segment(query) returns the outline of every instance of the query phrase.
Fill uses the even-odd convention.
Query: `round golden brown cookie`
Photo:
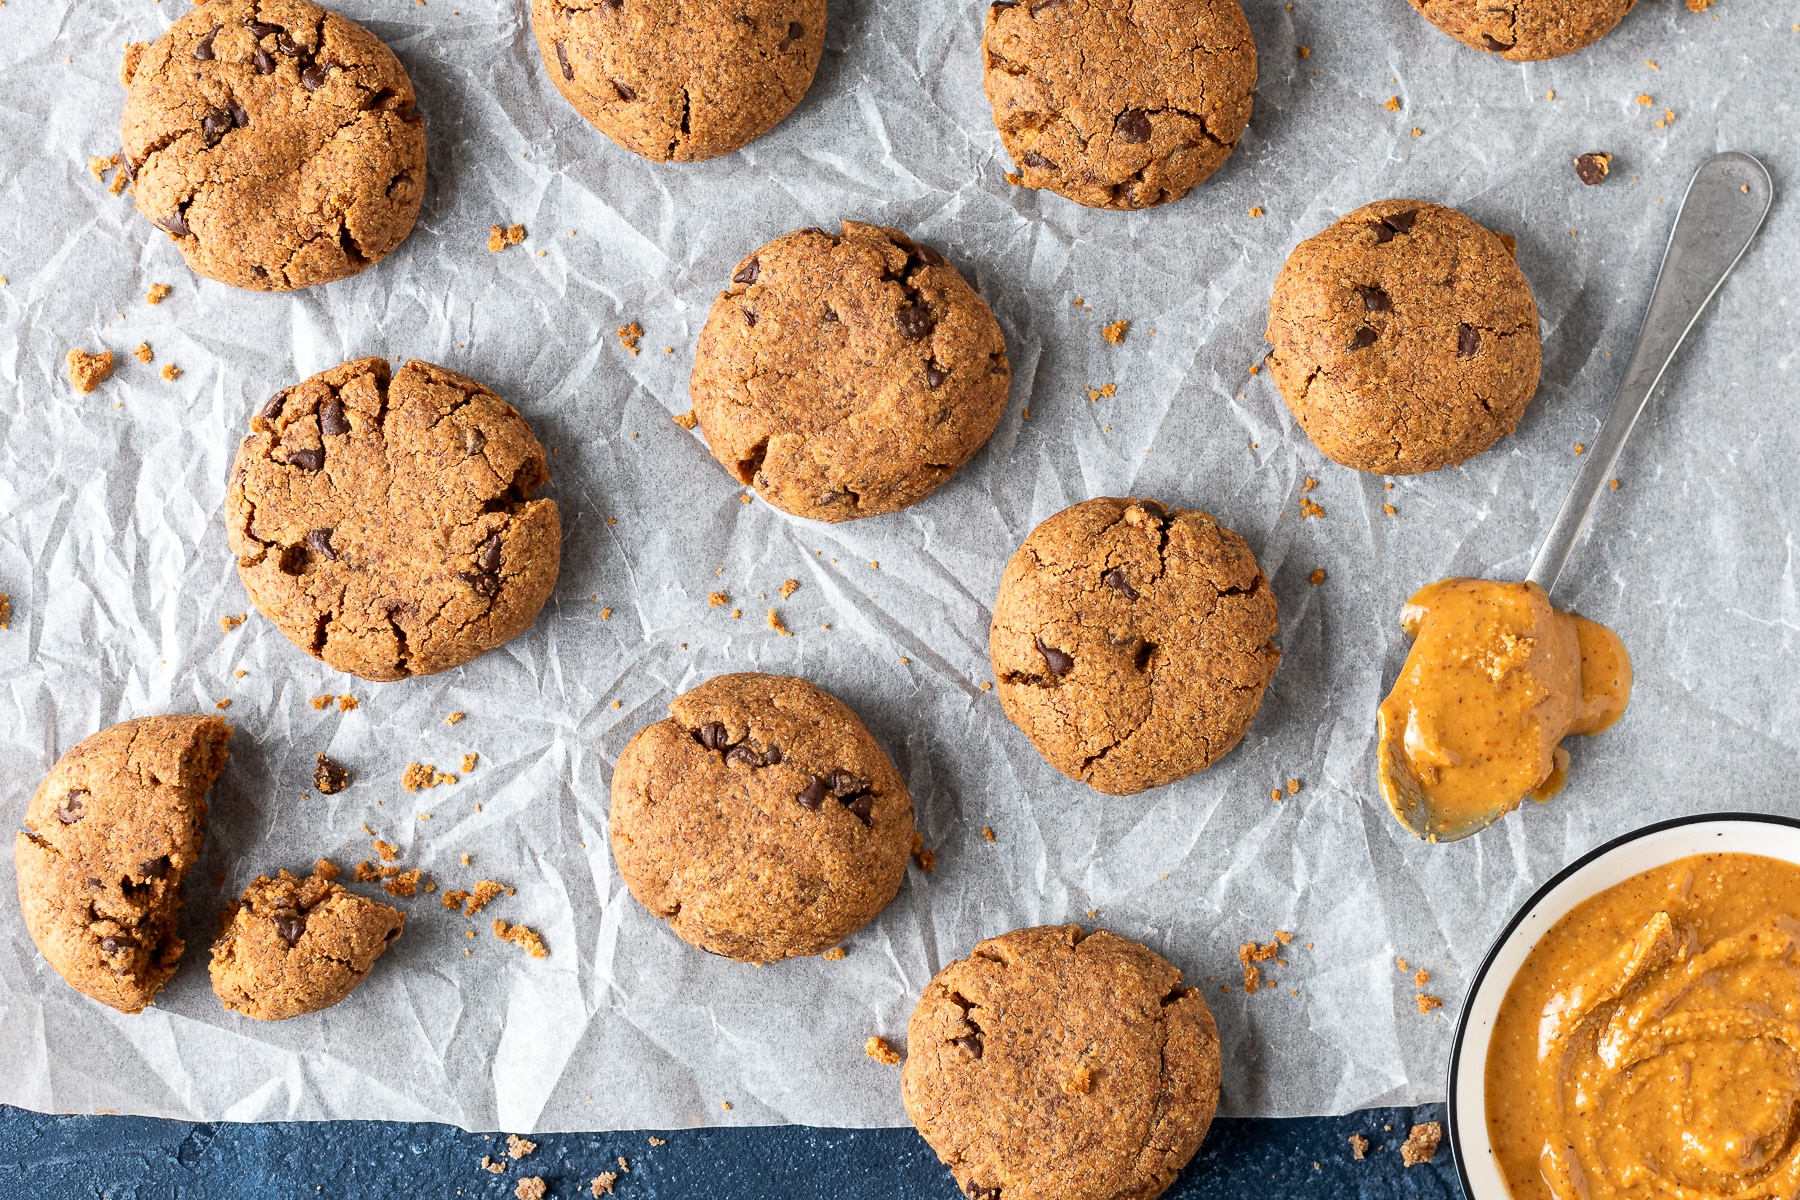
[[[426,172],[426,137],[409,76],[390,50],[364,28],[307,0],[202,0],[153,43],[128,46],[120,75],[127,91],[121,130],[126,168],[134,178],[138,208],[172,238],[194,272],[230,285],[268,291],[290,290],[352,276],[387,255],[409,234],[420,207]]]
[[[1172,782],[1209,766],[1233,748],[1253,721],[1281,656],[1271,640],[1278,628],[1276,598],[1245,540],[1200,510],[1170,510],[1153,500],[1097,498],[1064,509],[1035,528],[1005,567],[990,629],[990,656],[1003,709],[1053,767],[1101,792],[1123,796]]]
[[[532,0],[531,17],[543,62],[554,85],[585,119],[622,147],[652,161],[700,161],[731,153],[772,129],[797,105],[810,87],[822,52],[827,10],[826,0]]]
[[[793,515],[833,522],[894,512],[927,497],[987,441],[1005,408],[1011,379],[1003,335],[986,302],[938,252],[892,229],[845,221],[838,237],[813,228],[792,232],[768,243],[738,265],[729,288],[716,299],[701,335],[689,387],[695,415],[715,457],[742,483],[752,484],[766,501]]]
[[[901,1090],[908,1115],[933,1150],[948,1164],[965,1195],[983,1200],[1149,1200],[1163,1192],[1197,1151],[1215,1113],[1221,1080],[1220,1048],[1214,1020],[1198,989],[1181,987],[1181,972],[1147,947],[1102,930],[1086,936],[1077,925],[1022,929],[983,941],[967,959],[951,963],[928,984],[910,1018]]]
[[[1218,170],[1233,151],[1249,122],[1257,74],[1256,50],[1250,27],[1237,0],[1169,0],[1151,6],[1124,0],[1004,0],[989,7],[984,38],[984,85],[1003,144],[1019,169],[1011,181],[1049,190],[1089,207],[1137,210],[1177,199]]]
[[[1513,61],[1532,61],[1561,57],[1585,48],[1610,32],[1633,8],[1634,0],[1482,0],[1408,0],[1435,26],[1463,43]]]
[[[405,915],[393,907],[353,894],[335,882],[338,868],[323,860],[309,877],[300,878],[282,870],[275,879],[260,876],[233,905],[212,950],[210,969],[213,988],[226,1008],[260,1020],[277,1020],[319,1011],[342,1000],[365,979],[375,960],[402,934]]]
[[[1277,278],[1270,304],[1268,366],[1290,410],[1318,448],[1338,463],[1372,473],[1396,475],[1426,472],[1462,462],[1487,449],[1516,427],[1537,387],[1541,361],[1537,306],[1530,287],[1514,260],[1510,243],[1452,208],[1396,198],[1364,206],[1294,249]]]
[[[824,690],[799,677],[742,673],[719,676],[681,695],[670,705],[671,717],[638,731],[619,756],[611,787],[610,836],[615,862],[632,894],[685,941],[717,955],[757,963],[824,952],[867,924],[890,902],[902,882],[914,832],[911,798],[897,770],[853,711]]]
[[[549,480],[544,450],[520,414],[481,384],[429,362],[409,361],[393,377],[385,359],[368,357],[341,364],[278,393],[256,414],[236,456],[225,499],[228,540],[253,605],[299,647],[337,669],[377,681],[431,674],[460,665],[528,630],[554,587],[560,559],[560,524],[555,502],[531,494]]]
[[[185,945],[176,933],[184,879],[201,852],[207,808],[204,796],[225,766],[231,728],[217,716],[175,715],[139,718],[118,723],[83,740],[61,757],[35,792],[14,843],[19,902],[26,929],[50,966],[75,989],[122,1012],[139,1013],[174,973]]]

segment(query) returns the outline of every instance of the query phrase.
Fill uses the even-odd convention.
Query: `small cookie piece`
[[[124,1013],[140,1012],[173,974],[185,946],[177,931],[183,880],[201,852],[207,808],[204,796],[225,766],[231,729],[221,717],[170,715],[125,720],[83,740],[61,757],[36,790],[14,844],[19,903],[27,931],[51,967],[77,990]]]
[[[1106,794],[1125,795],[1172,782],[1209,766],[1235,746],[1252,722],[1281,657],[1271,640],[1278,628],[1276,598],[1246,541],[1203,511],[1166,508],[1154,500],[1097,498],[1064,509],[1035,528],[1005,567],[990,629],[990,657],[1005,712],[1057,770]]]
[[[1529,3],[1495,3],[1491,0],[1409,0],[1413,7],[1441,31],[1471,47],[1517,62],[1545,60],[1572,54],[1601,39],[1629,13],[1637,0],[1533,0]]]
[[[401,935],[406,918],[399,910],[350,892],[322,872],[301,879],[282,869],[274,879],[259,876],[233,905],[213,948],[210,973],[214,990],[226,1008],[258,1020],[278,1020],[318,1011],[341,1001],[365,979],[375,960]]]
[[[1176,200],[1217,171],[1233,151],[1249,122],[1257,74],[1256,44],[1238,0],[1170,0],[1150,7],[1127,0],[1004,0],[989,6],[983,40],[984,86],[1002,142],[1020,171],[1011,181],[1050,190],[1090,208],[1139,209]]]
[[[834,522],[898,511],[927,497],[987,441],[1005,408],[1011,378],[1004,337],[986,302],[939,253],[894,229],[845,221],[838,236],[809,228],[778,237],[738,264],[729,287],[714,303],[701,335],[689,386],[695,416],[714,455],[739,482],[754,486],[766,501],[792,515]]]
[[[462,664],[528,630],[551,592],[560,566],[560,522],[555,501],[530,496],[549,480],[544,450],[519,413],[480,383],[430,363],[409,361],[394,374],[382,358],[363,358],[324,371],[277,394],[256,414],[236,456],[225,499],[228,540],[250,599],[294,644],[333,667],[375,681],[436,673]]]
[[[1341,464],[1372,473],[1395,475],[1421,473],[1464,462],[1515,429],[1537,387],[1542,359],[1535,299],[1505,240],[1454,209],[1412,200],[1390,199],[1362,207],[1296,247],[1277,276],[1265,338],[1275,345],[1267,364],[1288,406],[1319,450]]]
[[[96,354],[77,348],[68,351],[66,356],[67,372],[71,384],[79,393],[90,394],[113,373],[115,364],[113,352],[109,349]]]
[[[1046,1200],[1151,1200],[1166,1189],[1200,1146],[1216,1110],[1221,1078],[1220,1046],[1214,1020],[1198,989],[1181,987],[1181,972],[1145,946],[1102,930],[1087,936],[1075,925],[1018,930],[979,943],[970,957],[948,965],[928,984],[910,1018],[901,1092],[908,1116],[969,1197],[1031,1197]]]
[[[798,104],[811,85],[822,52],[827,14],[826,0],[685,0],[681,3],[625,3],[621,0],[532,0],[531,21],[543,62],[553,84],[583,117],[618,145],[652,161],[696,162],[731,153],[772,129]]]
[[[719,676],[675,698],[668,718],[637,732],[621,753],[612,778],[610,832],[614,860],[632,895],[684,940],[704,950],[741,961],[760,963],[823,952],[865,925],[890,902],[903,880],[914,831],[911,797],[890,760],[853,711],[824,690],[799,677],[742,673]]]
[[[126,93],[120,136],[140,211],[172,239],[193,271],[212,279],[257,291],[284,291],[353,276],[394,250],[412,229],[422,200],[426,168],[426,134],[407,73],[389,49],[362,26],[306,0],[205,0],[179,19],[154,43],[129,45],[120,74]]]

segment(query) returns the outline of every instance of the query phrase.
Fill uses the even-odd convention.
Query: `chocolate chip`
[[[757,322],[757,315],[754,310],[744,309],[742,314],[748,326],[754,327]]]
[[[138,874],[146,879],[161,880],[166,878],[172,866],[172,861],[169,855],[162,855],[141,864]]]
[[[326,436],[341,436],[350,432],[350,427],[345,414],[345,407],[341,400],[333,399],[320,410],[319,421],[321,433]]]
[[[822,320],[835,323],[841,320],[836,311],[829,306],[826,306],[823,315]]]
[[[717,751],[725,749],[729,744],[726,727],[720,722],[715,721],[702,724],[693,733],[703,746],[709,750]]]
[[[1460,323],[1458,327],[1458,358],[1471,358],[1479,351],[1481,344],[1481,338],[1480,331],[1467,323]]]
[[[1129,599],[1136,600],[1139,594],[1131,585],[1122,569],[1116,567],[1103,575],[1103,582]]]
[[[917,340],[926,336],[932,329],[934,322],[929,310],[921,301],[915,301],[900,308],[895,314],[895,323],[902,336],[910,340]]]
[[[564,41],[559,39],[554,42],[556,55],[564,80],[574,80],[574,72],[567,56]]]
[[[1135,501],[1135,506],[1158,521],[1165,521],[1168,515],[1167,510],[1161,503],[1153,499],[1145,498],[1140,498]]]
[[[866,827],[872,827],[872,819],[873,795],[868,793],[863,793],[845,802],[847,810],[861,821]]]
[[[1378,336],[1377,331],[1366,325],[1358,328],[1346,349],[1353,351],[1364,349],[1374,344]]]
[[[479,452],[484,448],[487,439],[484,432],[478,428],[471,428],[464,431],[465,452],[471,456]]]
[[[832,771],[826,778],[826,783],[834,795],[841,799],[861,792],[866,786],[866,782],[850,771],[839,768]]]
[[[322,448],[306,448],[290,452],[287,457],[288,463],[308,472],[316,472],[322,469],[324,461],[324,452]]]
[[[1512,48],[1513,44],[1502,42],[1485,32],[1482,36],[1487,51],[1494,52],[1503,52]]]
[[[755,283],[758,277],[760,268],[758,258],[752,257],[737,270],[732,277],[733,282],[749,285]]]
[[[620,99],[629,102],[636,100],[637,94],[631,87],[615,79],[611,81],[616,93]]]
[[[1115,119],[1114,132],[1117,140],[1127,144],[1142,144],[1149,141],[1152,133],[1152,127],[1148,114],[1141,109],[1127,108]]]
[[[490,600],[499,593],[499,581],[496,576],[485,573],[462,573],[460,577],[466,582],[477,595]]]
[[[310,92],[317,92],[326,82],[333,65],[322,61],[318,61],[303,70],[300,74],[300,81],[303,87]]]
[[[103,953],[109,955],[116,955],[129,952],[136,948],[137,943],[132,939],[128,937],[114,935],[105,937],[100,942]]]
[[[1001,1200],[1002,1194],[1000,1187],[984,1187],[971,1184],[965,1193],[969,1200]]]
[[[249,123],[249,116],[246,110],[240,105],[234,102],[230,106],[230,112],[234,126],[240,128],[246,127]]]
[[[792,21],[788,25],[783,38],[779,44],[779,49],[785,51],[805,37],[805,27],[800,21]]]
[[[952,1039],[952,1043],[964,1049],[974,1058],[978,1059],[983,1056],[984,1048],[983,1042],[979,1033],[971,1033]]]
[[[209,147],[216,145],[227,131],[234,127],[232,113],[224,109],[213,109],[202,116],[201,123],[201,130],[205,144]]]
[[[284,29],[276,34],[276,47],[279,52],[289,56],[298,56],[302,54],[302,49]]]
[[[815,506],[827,506],[841,501],[844,497],[845,493],[838,491],[823,493],[815,501]]]
[[[1416,220],[1418,210],[1404,210],[1382,218],[1383,223],[1397,233],[1410,233]]]
[[[781,751],[778,745],[771,745],[768,750],[764,753],[763,757],[765,765],[777,765],[781,763],[783,759]]]
[[[1369,226],[1375,233],[1378,245],[1390,242],[1395,234],[1392,227],[1382,222],[1377,221]]]
[[[1062,650],[1047,645],[1040,637],[1035,639],[1035,645],[1045,660],[1050,675],[1059,677],[1068,673],[1074,667],[1074,658]]]
[[[1575,161],[1575,170],[1581,182],[1588,186],[1596,186],[1607,178],[1610,167],[1611,155],[1601,152],[1590,152],[1580,155]]]
[[[304,933],[306,926],[306,918],[299,914],[278,913],[273,916],[272,920],[277,932],[290,947],[295,946]]]
[[[1022,163],[1028,167],[1049,170],[1056,170],[1058,165],[1034,150],[1026,152]]]
[[[764,765],[762,756],[745,744],[740,744],[729,751],[724,758],[727,763],[737,763],[754,768]]]
[[[922,263],[931,266],[940,266],[946,262],[942,255],[931,246],[923,243],[915,243],[913,252]]]
[[[252,272],[259,278],[267,278],[268,274],[267,269],[259,264],[253,264],[251,268]]]
[[[1356,289],[1361,295],[1364,302],[1366,311],[1377,312],[1385,312],[1391,310],[1392,305],[1390,296],[1382,288],[1375,286],[1365,286],[1357,285]]]
[[[491,534],[480,550],[477,559],[477,564],[483,571],[491,573],[498,573],[501,566],[501,546],[499,534],[496,532]]]
[[[215,28],[209,32],[195,45],[192,53],[194,58],[201,61],[211,61],[216,56],[213,47],[213,42],[220,29]]]
[[[279,418],[283,409],[287,395],[285,391],[276,394],[269,399],[258,413],[258,417],[265,422],[272,422]]]
[[[826,795],[826,788],[824,782],[814,776],[808,783],[796,796],[797,803],[806,808],[813,811],[818,811],[821,807]]]
[[[942,385],[949,376],[949,371],[938,365],[934,360],[927,363],[925,375],[928,388],[935,389]]]
[[[281,31],[281,27],[270,24],[252,21],[247,23],[247,27],[251,30],[255,38],[260,41],[262,38]]]
[[[314,779],[315,788],[322,794],[329,795],[339,793],[347,787],[352,777],[350,772],[343,766],[319,752],[316,756]]]
[[[252,63],[257,73],[264,75],[274,73],[275,65],[273,58],[259,46],[252,55]]]
[[[615,10],[621,9],[623,5],[623,0],[601,0],[603,7]]]
[[[155,219],[154,223],[169,233],[178,236],[189,236],[192,232],[182,209],[178,209],[167,216]]]
[[[69,825],[77,822],[87,815],[87,798],[89,794],[85,790],[75,789],[69,791],[55,809],[55,815],[62,824]]]
[[[317,554],[330,561],[337,561],[339,556],[330,543],[332,529],[318,528],[309,531],[306,536],[306,541],[309,547]]]

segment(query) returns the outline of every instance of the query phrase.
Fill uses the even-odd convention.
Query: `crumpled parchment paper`
[[[1557,598],[1620,631],[1638,669],[1631,712],[1605,736],[1575,741],[1569,789],[1465,843],[1425,846],[1399,830],[1376,796],[1373,711],[1406,652],[1396,614],[1414,588],[1449,574],[1522,577],[1622,371],[1681,192],[1698,162],[1723,147],[1759,154],[1787,194],[1800,161],[1800,37],[1783,5],[1645,0],[1604,43],[1563,61],[1515,66],[1453,44],[1400,1],[1246,0],[1262,63],[1254,119],[1230,164],[1183,201],[1137,214],[1095,212],[1013,186],[979,84],[982,5],[948,0],[837,2],[812,93],[778,129],[738,154],[705,165],[648,165],[580,121],[545,79],[522,0],[346,0],[411,71],[429,127],[431,176],[418,228],[396,254],[354,280],[279,297],[237,291],[190,275],[170,242],[89,174],[87,158],[117,149],[119,54],[184,12],[180,0],[12,0],[0,17],[0,583],[14,609],[0,643],[0,804],[16,823],[43,772],[80,738],[129,715],[228,708],[238,729],[186,907],[187,960],[152,1011],[123,1018],[68,989],[36,955],[9,900],[0,905],[0,1100],[33,1108],[227,1119],[384,1117],[528,1130],[728,1123],[903,1124],[896,1072],[862,1054],[870,1033],[901,1043],[913,999],[932,973],[989,934],[1071,919],[1145,940],[1205,987],[1225,1043],[1224,1113],[1294,1115],[1439,1098],[1460,989],[1499,925],[1537,884],[1580,851],[1654,818],[1707,809],[1793,810],[1800,767],[1800,439],[1795,416],[1800,228],[1785,196],[1652,401]],[[247,610],[220,520],[226,469],[251,410],[281,386],[363,353],[429,359],[482,379],[522,410],[548,446],[567,540],[558,590],[531,633],[460,671],[380,685],[327,672],[256,616],[227,632],[218,619]],[[942,248],[991,302],[1008,337],[1016,386],[993,442],[936,495],[906,513],[831,527],[791,519],[748,497],[678,424],[698,327],[736,260],[780,232],[846,217],[891,223]],[[841,960],[744,967],[688,949],[628,897],[606,851],[609,767],[629,736],[701,679],[743,669],[804,673],[858,709],[907,777],[936,870],[919,870]],[[1146,795],[1110,799],[1056,775],[1004,718],[988,683],[987,618],[1004,561],[1034,524],[1068,504],[1109,493],[1208,509],[1249,539],[1279,595],[1283,664],[1244,743],[1210,772]],[[1544,381],[1517,434],[1464,467],[1384,485],[1323,460],[1296,427],[1259,364],[1269,288],[1290,246],[1359,204],[1392,194],[1446,202],[1511,235],[1543,311]],[[407,933],[350,1000],[314,1017],[264,1025],[222,1011],[204,971],[218,910],[258,873],[373,857],[366,826],[440,889],[407,902]],[[113,349],[121,369],[90,397],[71,390],[62,359],[69,348]],[[518,888],[473,921],[440,908],[439,894],[486,877]],[[1294,932],[1258,993],[1243,995],[1237,946]],[[492,916],[538,929],[552,952],[534,961],[488,932]],[[357,782],[332,798],[310,788],[317,751],[350,765]],[[1613,153],[1612,178],[1584,188],[1570,160],[1588,149]],[[398,785],[413,760],[462,777],[414,794]],[[527,226],[524,244],[491,254],[490,224]],[[1444,1008],[1421,1015],[1403,956]],[[613,332],[634,319],[646,332],[634,357]],[[308,705],[324,693],[356,697],[354,711]],[[1116,348],[1099,331],[1120,317],[1132,324]]]

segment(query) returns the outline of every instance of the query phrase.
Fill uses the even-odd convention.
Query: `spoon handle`
[[[1740,152],[1725,152],[1710,159],[1698,169],[1681,203],[1630,361],[1604,421],[1555,520],[1540,546],[1527,579],[1551,592],[1585,522],[1615,466],[1621,450],[1653,391],[1689,331],[1759,230],[1773,199],[1771,176],[1756,158]]]

